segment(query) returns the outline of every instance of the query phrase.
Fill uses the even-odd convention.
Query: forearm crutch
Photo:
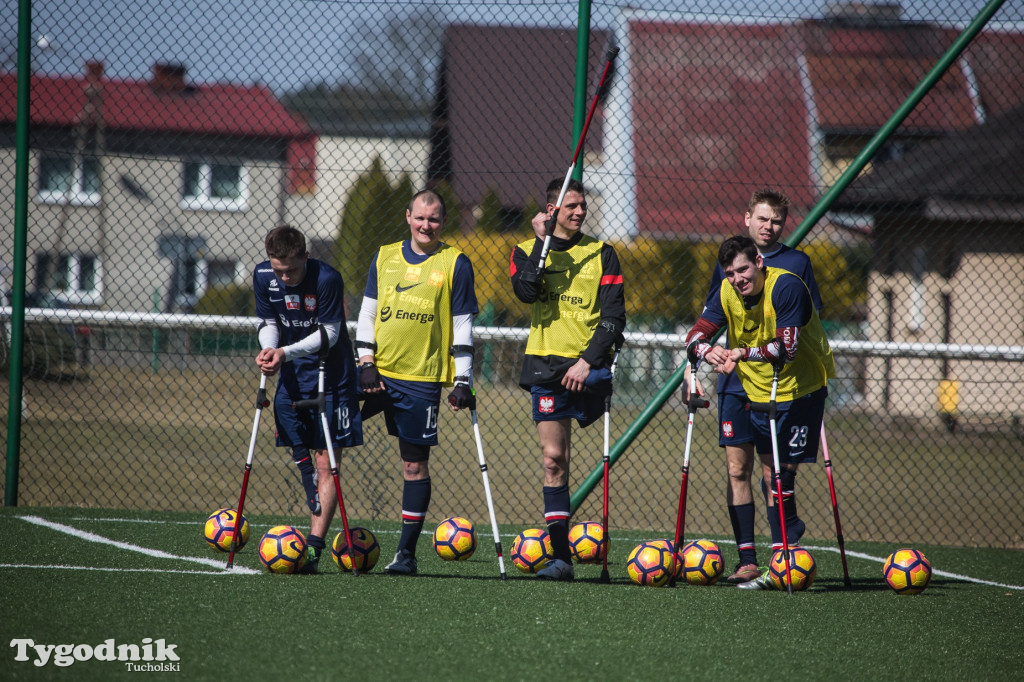
[[[329,458],[329,462],[333,479],[347,546],[351,560],[353,576],[358,576],[358,569],[353,552],[354,547],[348,522],[340,483],[340,479],[326,412],[325,381],[326,364],[330,348],[326,329],[320,325],[321,345],[319,353],[318,390],[317,397],[293,402],[293,409],[316,409],[318,412]]]
[[[233,561],[237,546],[242,520],[243,509],[247,490],[247,485],[251,469],[262,411],[269,403],[266,397],[266,390],[267,376],[261,373],[261,377],[256,399],[256,410],[254,419],[238,505],[236,511],[236,519],[229,552],[226,568],[231,569],[233,565]]]

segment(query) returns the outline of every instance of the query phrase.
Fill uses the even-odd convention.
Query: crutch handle
[[[686,402],[688,408],[694,411],[698,409],[706,408],[710,408],[710,402],[695,394],[691,394]]]
[[[313,409],[318,411],[324,411],[326,408],[326,399],[324,393],[319,393],[316,398],[306,399],[291,402],[293,409],[297,411],[300,410]]]

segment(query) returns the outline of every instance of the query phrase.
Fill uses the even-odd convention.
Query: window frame
[[[45,291],[59,301],[73,305],[101,305],[103,301],[103,272],[102,259],[97,255],[83,251],[58,255],[50,278],[44,282]],[[49,268],[54,255],[45,251],[35,253],[37,282],[40,276],[39,270],[43,267]],[[92,269],[92,288],[83,288],[84,263],[91,259]],[[55,286],[58,281],[66,282],[68,286],[62,287]]]
[[[249,177],[247,165],[243,162],[202,159],[189,159],[182,162],[180,208],[187,210],[210,211],[243,211],[248,208],[249,194]],[[237,198],[213,197],[213,182],[214,168],[219,166],[224,167],[236,167],[238,171]],[[189,166],[197,166],[196,194],[189,194]]]
[[[93,173],[95,186],[99,189],[102,169],[100,157],[90,154],[84,154],[76,159],[75,155],[67,152],[40,152],[36,186],[36,200],[48,204],[67,204],[79,206],[95,206],[101,203],[101,191],[86,191],[87,168]],[[72,172],[71,185],[59,188],[44,188],[44,164],[60,161],[64,177],[60,184],[65,185],[68,167]]]

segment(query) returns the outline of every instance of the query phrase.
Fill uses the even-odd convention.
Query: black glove
[[[698,348],[700,344],[700,339],[694,339],[686,348],[688,363],[695,368],[699,360],[698,352]]]
[[[457,377],[455,381],[453,389],[448,397],[448,402],[452,407],[460,409],[468,408],[472,410],[476,409],[476,402],[475,393],[469,384],[465,377]]]
[[[381,378],[375,364],[371,363],[366,363],[360,366],[359,379],[359,386],[364,391],[368,391],[380,388]]]
[[[783,340],[779,338],[775,338],[766,345],[766,347],[774,346],[774,349],[777,354],[777,357],[773,357],[771,363],[775,371],[781,372],[786,362],[786,349]]]

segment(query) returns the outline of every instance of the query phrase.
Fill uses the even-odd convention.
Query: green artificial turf
[[[0,635],[5,643],[29,637],[37,644],[139,644],[146,637],[177,646],[181,679],[310,680],[538,680],[653,679],[752,680],[783,674],[789,679],[1007,679],[1019,673],[1024,647],[1024,572],[1019,551],[921,546],[937,571],[923,595],[898,597],[881,580],[881,560],[896,547],[857,543],[847,545],[852,587],[844,587],[841,561],[834,545],[809,545],[817,564],[817,580],[807,593],[744,592],[723,584],[706,587],[642,588],[629,582],[624,566],[627,553],[640,541],[656,537],[636,531],[613,533],[609,584],[599,583],[600,565],[578,566],[575,583],[546,583],[519,572],[507,559],[512,537],[520,528],[502,528],[508,580],[501,581],[489,524],[477,522],[478,549],[467,562],[442,562],[432,551],[428,535],[419,542],[420,575],[410,578],[383,574],[397,541],[397,523],[367,523],[383,547],[377,568],[357,577],[339,572],[329,558],[321,560],[322,575],[274,576],[260,570],[255,553],[255,540],[273,524],[290,523],[307,528],[308,518],[250,518],[254,536],[235,562],[253,573],[224,573],[220,567],[226,556],[207,549],[202,538],[202,515],[45,508],[5,508],[0,514],[0,532],[7,550],[0,571]],[[119,662],[90,660],[63,667],[14,661],[15,649],[7,646],[0,656],[5,679],[107,680],[138,675]],[[135,550],[89,540],[85,533],[166,555],[151,556]],[[23,520],[30,515],[75,529],[79,536]],[[719,538],[728,558],[735,549]]]

